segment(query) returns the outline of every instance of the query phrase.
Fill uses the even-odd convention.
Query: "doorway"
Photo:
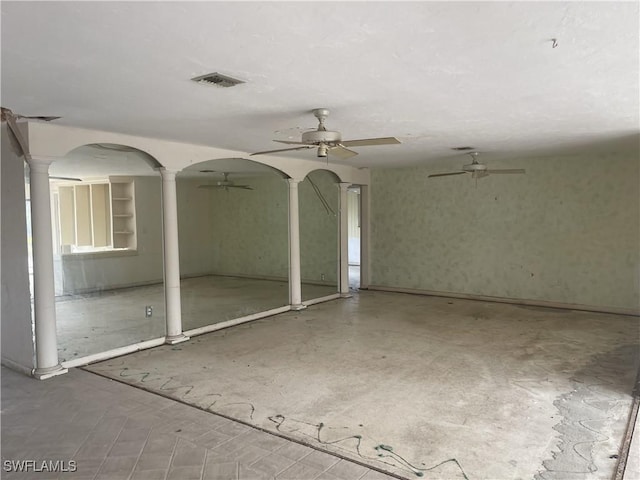
[[[350,186],[347,192],[348,235],[348,249],[349,287],[354,290],[358,290],[360,286],[361,247],[361,190],[360,186]]]

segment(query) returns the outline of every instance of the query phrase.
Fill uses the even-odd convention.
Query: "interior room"
[[[2,119],[2,477],[23,479],[46,461],[55,478],[193,479],[443,479],[630,480],[640,478],[640,84],[640,5],[636,2],[303,2],[1,2]]]

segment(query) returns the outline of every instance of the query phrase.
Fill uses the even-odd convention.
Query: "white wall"
[[[0,160],[1,166],[1,268],[1,334],[2,364],[28,372],[35,367],[28,271],[28,264],[24,178],[24,162],[12,149],[5,123],[1,129],[1,143],[2,147]]]
[[[637,311],[640,303],[640,253],[639,160],[637,151],[626,154],[617,154],[548,158],[516,158],[507,162],[491,162],[490,166],[496,168],[526,168],[527,175],[495,175],[480,179],[476,185],[469,175],[430,179],[426,176],[435,171],[424,167],[372,171],[371,285],[544,301]]]

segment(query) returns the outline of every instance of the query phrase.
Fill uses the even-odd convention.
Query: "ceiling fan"
[[[324,123],[330,112],[327,108],[318,108],[311,111],[319,122],[317,129],[301,133],[303,134],[300,142],[295,141],[275,140],[275,142],[299,146],[295,147],[264,151],[252,153],[251,155],[258,155],[317,148],[317,156],[323,158],[327,157],[330,154],[339,158],[344,159],[357,155],[358,153],[346,147],[354,147],[398,144],[402,143],[395,137],[385,137],[365,139],[349,140],[343,141],[340,132],[336,131],[327,130]]]
[[[213,184],[207,184],[199,185],[198,188],[211,189],[222,189],[229,192],[229,188],[235,188],[249,190],[253,190],[252,186],[246,185],[236,185],[233,181],[228,179],[229,172],[223,172],[224,179]],[[212,170],[200,170],[201,173],[216,173],[216,171]]]
[[[470,152],[469,154],[472,158],[472,163],[470,164],[464,165],[460,171],[435,174],[428,175],[428,178],[458,175],[468,173],[472,174],[472,178],[477,179],[485,177],[491,174],[523,174],[527,172],[523,169],[488,169],[486,164],[478,162],[477,158],[479,154],[478,152]]]
[[[1,121],[7,123],[9,131],[16,143],[16,152],[17,154],[25,157],[25,160],[29,161],[31,157],[27,142],[26,142],[16,124],[16,119],[39,119],[49,121],[57,119],[62,117],[26,116],[15,114],[9,109],[4,107],[0,107],[1,113]],[[78,178],[57,176],[49,176],[50,179],[70,181],[83,181]]]

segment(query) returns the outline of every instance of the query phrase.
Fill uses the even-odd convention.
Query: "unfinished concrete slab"
[[[66,361],[165,336],[164,288],[162,283],[146,286],[109,290],[81,295],[58,297],[56,304],[59,361]],[[183,329],[188,330],[288,305],[288,283],[284,281],[213,275],[197,277],[182,279],[182,309]],[[304,284],[305,293],[311,298],[323,297],[337,292],[335,286]],[[152,306],[152,313],[150,317],[145,316],[145,306]]]
[[[593,479],[610,478],[614,472],[631,405],[631,393],[639,363],[638,319],[634,317],[509,305],[505,304],[378,292],[363,292],[350,299],[321,304],[206,335],[177,346],[164,346],[89,366],[91,370],[269,430],[408,478]]]

